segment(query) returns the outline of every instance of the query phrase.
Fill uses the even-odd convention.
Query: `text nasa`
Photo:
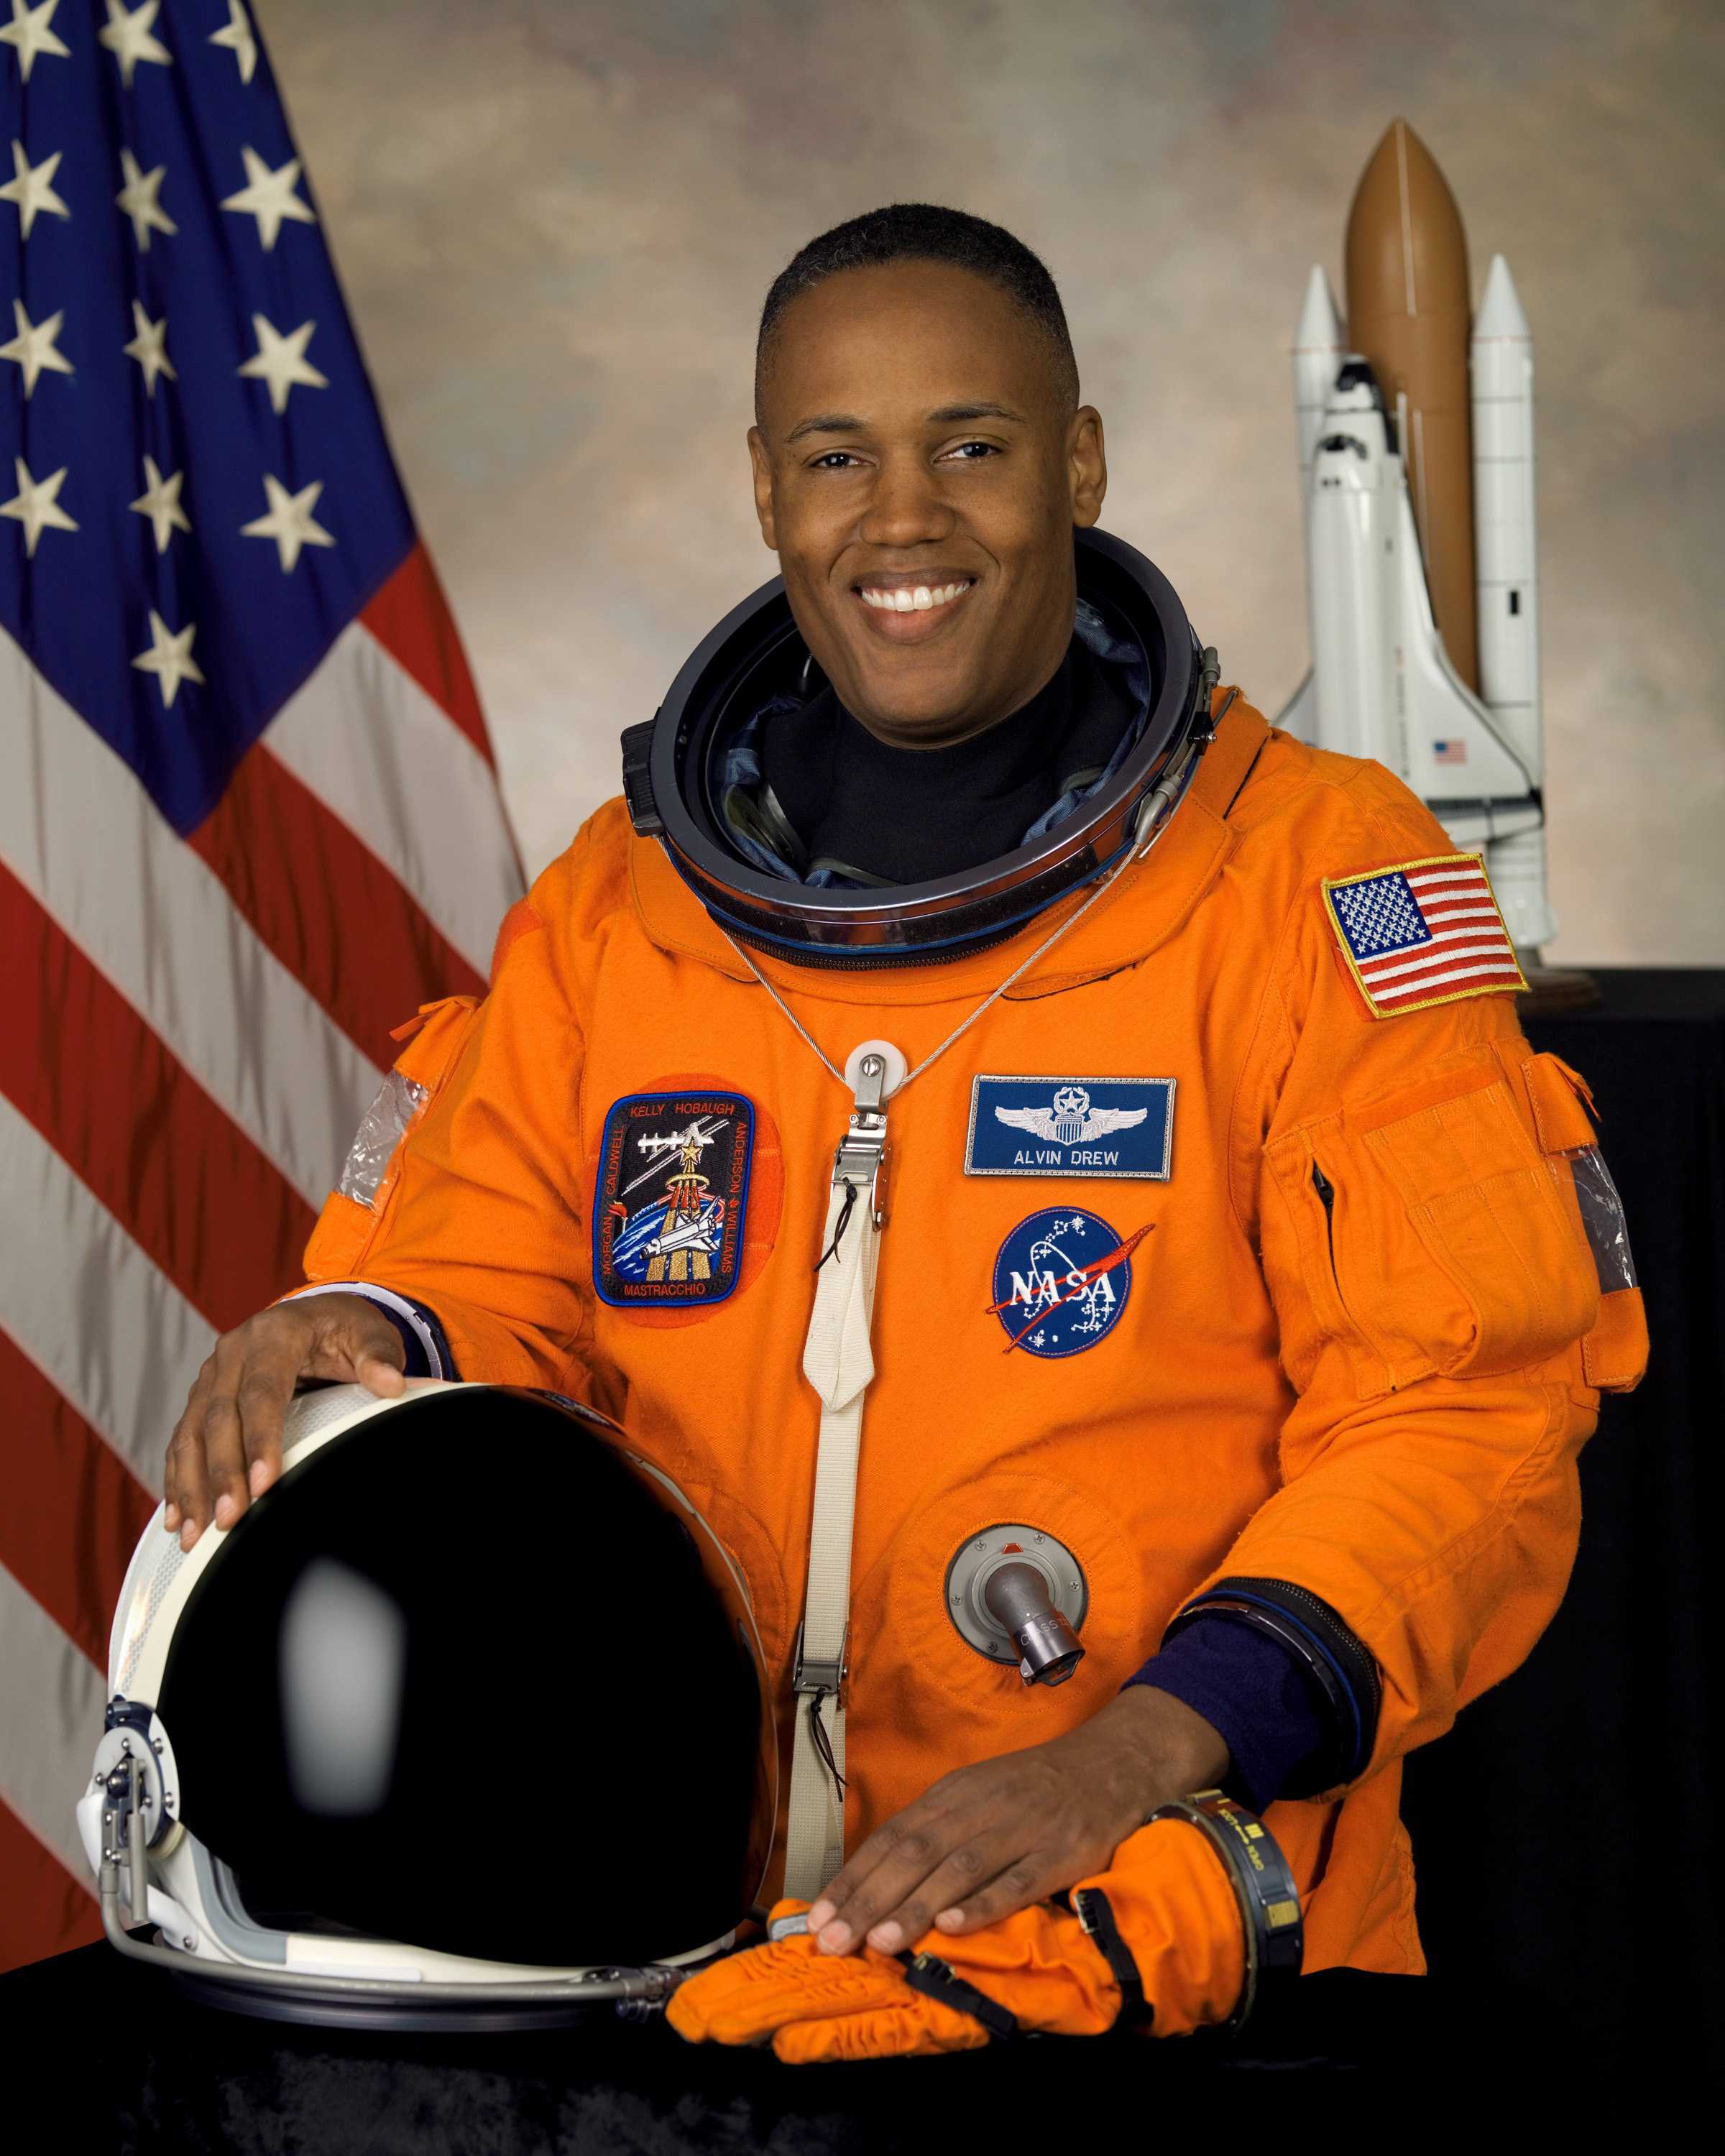
[[[1063,1273],[1053,1268],[1033,1269],[1028,1274],[1010,1268],[1011,1305],[1029,1311],[1040,1306],[1070,1306],[1071,1291],[1084,1290],[1086,1303],[1100,1305],[1103,1311],[1110,1310],[1117,1299],[1114,1286],[1106,1273],[1091,1278],[1081,1268],[1070,1268]]]

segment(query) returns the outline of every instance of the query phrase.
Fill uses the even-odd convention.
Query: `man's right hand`
[[[280,1474],[284,1414],[300,1380],[310,1378],[359,1383],[382,1398],[396,1398],[405,1389],[405,1353],[400,1335],[377,1305],[362,1296],[336,1292],[275,1305],[219,1337],[197,1378],[167,1450],[165,1528],[178,1532],[182,1548],[190,1550],[210,1521],[226,1530]]]

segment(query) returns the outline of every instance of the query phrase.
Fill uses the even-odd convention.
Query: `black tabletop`
[[[1532,1994],[1343,1971],[1303,1979],[1249,2040],[1033,2039],[938,2058],[787,2068],[768,2052],[685,2044],[661,2019],[631,2024],[598,2007],[583,2025],[547,2034],[422,2037],[303,2029],[228,2014],[188,2001],[173,1977],[126,1961],[104,1942],[0,1979],[0,2021],[14,2061],[51,2060],[55,2097],[30,2148],[119,2155],[159,2148],[182,2156],[340,2156],[350,2148],[372,2156],[585,2156],[761,2151],[777,2156],[839,2156],[934,2148],[957,2130],[963,2149],[1073,2148],[1088,2156],[1215,2118],[1256,2087],[1275,2100],[1288,2074],[1343,2082],[1386,2071],[1414,2086],[1491,2077],[1524,2064],[1530,2046],[1567,2079],[1586,2071],[1586,2046]]]

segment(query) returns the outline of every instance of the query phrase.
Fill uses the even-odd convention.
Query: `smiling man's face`
[[[749,432],[757,504],[764,541],[778,552],[797,627],[846,709],[880,739],[901,746],[936,747],[970,737],[1022,706],[1051,676],[1070,641],[1075,598],[1072,528],[1096,521],[1106,484],[1101,423],[1095,410],[1064,401],[1057,360],[1038,325],[991,281],[946,264],[918,261],[839,272],[796,297],[779,316],[762,385],[760,423]]]

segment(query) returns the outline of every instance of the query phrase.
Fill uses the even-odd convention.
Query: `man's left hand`
[[[1227,1748],[1212,1726],[1184,1703],[1149,1685],[1136,1685],[1120,1694],[1087,1722],[1055,1739],[950,1772],[871,1835],[832,1880],[809,1912],[809,1928],[828,1953],[855,1952],[862,1938],[881,1953],[895,1953],[934,1929],[956,1936],[989,1925],[1107,1867],[1115,1851],[1158,1804],[1219,1783],[1230,1766]]]

